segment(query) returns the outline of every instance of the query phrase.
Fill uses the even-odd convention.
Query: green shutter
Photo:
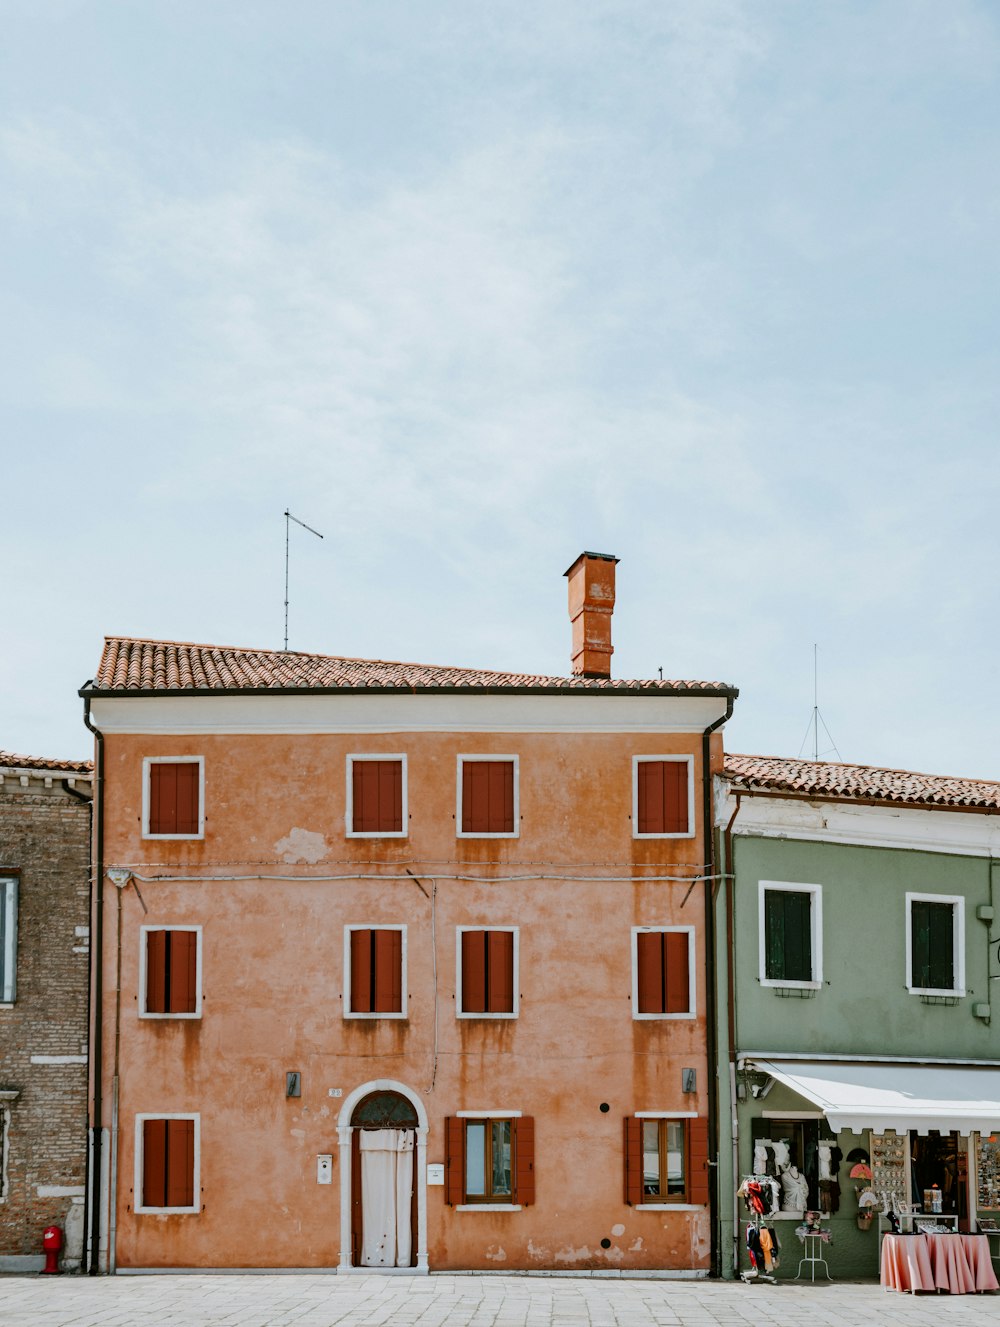
[[[781,981],[811,981],[813,977],[811,943],[811,893],[802,891],[765,890],[765,975],[768,980]]]
[[[954,989],[954,909],[952,904],[916,900],[911,903],[911,978],[914,988],[947,991]]]

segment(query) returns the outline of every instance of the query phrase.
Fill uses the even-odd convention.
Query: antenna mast
[[[838,761],[843,761],[840,753],[820,712],[818,704],[818,645],[814,642],[814,703],[810,720],[798,752],[800,759],[811,734],[813,747],[812,758],[815,762],[821,759],[821,754],[819,750],[819,727],[822,726],[831,746],[822,753],[824,757],[832,751],[837,757]]]
[[[321,539],[325,538],[322,534],[292,515],[289,510],[285,508],[284,514],[286,525],[285,572],[284,619],[284,651],[288,652],[288,619],[289,597],[289,544],[290,522],[294,521],[298,525]]]

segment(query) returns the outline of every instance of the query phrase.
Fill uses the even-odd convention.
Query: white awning
[[[766,1059],[749,1056],[745,1063],[777,1080],[822,1109],[833,1131],[894,1130],[901,1133],[912,1129],[925,1134],[928,1130],[989,1133],[1000,1131],[1000,1067],[975,1067],[965,1066]]]

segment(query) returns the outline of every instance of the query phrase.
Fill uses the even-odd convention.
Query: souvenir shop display
[[[1000,1209],[1000,1134],[979,1135],[976,1162],[977,1194],[977,1205],[979,1209],[995,1210]]]
[[[815,1280],[817,1267],[822,1267],[828,1280],[832,1280],[828,1264],[823,1253],[823,1246],[833,1243],[832,1233],[829,1228],[822,1225],[823,1213],[816,1211],[805,1211],[802,1222],[796,1227],[795,1233],[803,1247],[803,1256],[800,1260],[795,1280],[803,1277],[803,1268],[807,1268],[811,1280]]]
[[[892,1132],[872,1135],[871,1170],[871,1187],[878,1196],[885,1211],[903,1212],[908,1210],[908,1199],[905,1168],[905,1137]]]
[[[779,1264],[780,1246],[777,1232],[768,1222],[768,1217],[778,1210],[778,1185],[776,1180],[766,1175],[757,1173],[745,1177],[738,1191],[751,1217],[745,1227],[745,1242],[751,1269],[741,1272],[741,1279],[747,1283],[757,1280],[773,1283],[775,1279],[773,1273]]]

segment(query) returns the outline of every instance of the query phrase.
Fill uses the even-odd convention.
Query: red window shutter
[[[169,1207],[190,1207],[194,1205],[194,1120],[166,1120],[166,1186],[167,1200],[165,1205]]]
[[[489,833],[512,833],[514,828],[513,807],[513,763],[508,760],[498,762],[484,762],[488,773],[488,805]]]
[[[639,761],[637,767],[637,777],[638,793],[637,802],[638,834],[658,834],[664,832],[663,802],[663,762],[653,761]]]
[[[637,984],[638,992],[638,1012],[645,1014],[664,1014],[663,952],[662,934],[658,932],[639,932],[636,936]]]
[[[176,833],[176,766],[171,764],[154,763],[149,766],[149,833],[153,834]]]
[[[689,936],[687,932],[668,932],[663,935],[666,978],[666,996],[664,1013],[686,1013],[690,1011],[689,956]]]
[[[148,1207],[166,1207],[166,1121],[162,1119],[144,1120],[143,1128],[142,1205]]]
[[[487,933],[483,931],[464,931],[462,935],[462,1013],[481,1013],[487,1011],[486,966],[486,943]]]
[[[372,1012],[372,931],[366,929],[351,931],[350,956],[350,972],[351,1012],[362,1013]]]
[[[642,1202],[643,1188],[642,1121],[634,1117],[624,1117],[624,1200],[626,1204],[635,1206]]]
[[[166,972],[166,958],[167,932],[160,930],[146,932],[146,1013],[167,1013]]]
[[[402,1013],[402,933],[398,930],[376,930],[375,934],[375,993],[374,1012],[385,1013]]]
[[[678,834],[689,832],[688,765],[686,761],[663,762],[664,805],[663,816],[664,832]]]
[[[688,1185],[688,1201],[693,1204],[707,1205],[709,1201],[708,1135],[708,1120],[704,1117],[687,1120],[689,1142],[688,1147],[689,1178]]]
[[[681,834],[689,832],[688,765],[686,761],[666,761],[640,760],[637,766],[637,832],[641,834]]]
[[[176,775],[177,820],[175,832],[179,834],[195,834],[199,833],[200,787],[200,766],[195,762],[172,765]]]
[[[197,933],[192,931],[176,930],[164,933],[168,939],[169,961],[168,966],[169,978],[168,1013],[194,1013],[196,1008],[197,974]]]
[[[488,956],[488,996],[487,1007],[489,1013],[512,1013],[514,1008],[514,994],[513,933],[506,931],[490,931],[485,933]]]
[[[515,829],[513,804],[514,784],[514,767],[512,761],[463,761],[462,833],[512,833]]]
[[[514,1201],[523,1206],[532,1205],[535,1201],[535,1187],[534,1148],[535,1134],[533,1117],[523,1116],[512,1121],[514,1137],[515,1167],[515,1184]]]
[[[384,832],[400,832],[402,828],[402,763],[398,761],[377,761],[379,773],[379,829]]]
[[[197,762],[154,762],[149,767],[149,819],[148,832],[152,834],[197,834],[199,830],[200,792],[200,768]]]
[[[462,833],[487,833],[489,820],[488,783],[488,771],[485,762],[465,761],[463,767]]]
[[[464,1119],[449,1116],[445,1121],[446,1184],[446,1203],[453,1206],[463,1203],[465,1195],[464,1155],[465,1136]]]
[[[400,832],[402,828],[402,762],[398,760],[377,761],[355,760],[352,764],[352,830],[361,833]]]
[[[356,832],[373,832],[377,827],[377,773],[374,762],[364,761],[353,761],[352,766],[352,830]]]

